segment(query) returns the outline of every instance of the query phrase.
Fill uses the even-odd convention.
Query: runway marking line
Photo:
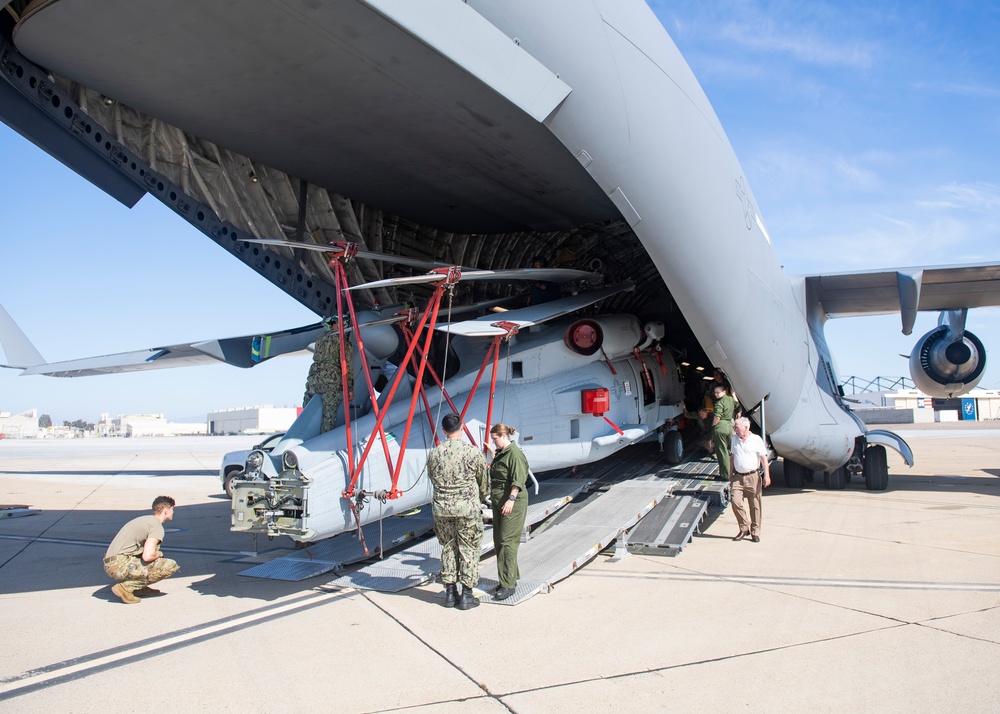
[[[330,601],[352,595],[356,591],[339,591],[335,592],[314,592],[296,598],[291,602],[267,606],[241,615],[235,615],[212,622],[190,627],[173,635],[151,637],[145,640],[38,668],[10,677],[0,679],[0,701],[12,698],[64,682],[82,678],[112,668],[195,644],[203,640],[259,624],[325,604]]]

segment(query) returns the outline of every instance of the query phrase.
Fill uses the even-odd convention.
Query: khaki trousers
[[[731,491],[731,505],[741,531],[748,531],[752,535],[759,535],[760,531],[762,504],[761,494],[762,490],[762,480],[759,472],[755,471],[748,474],[740,474],[734,471],[730,477]],[[749,512],[749,520],[747,516],[747,510],[743,502],[745,498],[748,502]]]

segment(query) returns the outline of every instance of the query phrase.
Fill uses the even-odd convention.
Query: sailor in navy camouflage
[[[462,440],[463,426],[460,416],[452,413],[442,418],[442,428],[448,437],[428,455],[427,470],[433,486],[432,509],[437,537],[442,546],[441,563],[441,579],[445,586],[445,605],[466,609],[479,605],[471,590],[478,584],[483,528],[481,506],[488,492],[488,465],[481,451]],[[459,582],[464,586],[460,598],[455,584]]]

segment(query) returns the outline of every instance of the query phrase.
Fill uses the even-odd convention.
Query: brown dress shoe
[[[756,543],[760,542],[760,539],[759,535],[752,535],[751,538],[752,542]]]
[[[742,540],[750,534],[746,531],[742,531],[742,530],[731,540],[736,541],[740,541]]]
[[[141,600],[123,587],[120,582],[112,587],[112,592],[122,600],[125,604],[136,604],[141,602]]]

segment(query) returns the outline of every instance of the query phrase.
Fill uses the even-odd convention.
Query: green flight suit
[[[714,417],[719,417],[719,422],[714,426],[713,438],[714,448],[719,467],[719,475],[720,479],[728,481],[731,475],[730,452],[730,442],[734,433],[734,426],[733,419],[735,407],[735,400],[730,395],[726,394],[715,402]]]
[[[528,504],[528,495],[526,487],[529,467],[525,456],[516,443],[512,442],[496,454],[490,468],[491,498],[493,514],[493,535],[500,587],[514,588],[520,576],[517,561],[517,554],[525,521]],[[509,515],[504,516],[501,511],[513,488],[518,488],[518,495]]]

